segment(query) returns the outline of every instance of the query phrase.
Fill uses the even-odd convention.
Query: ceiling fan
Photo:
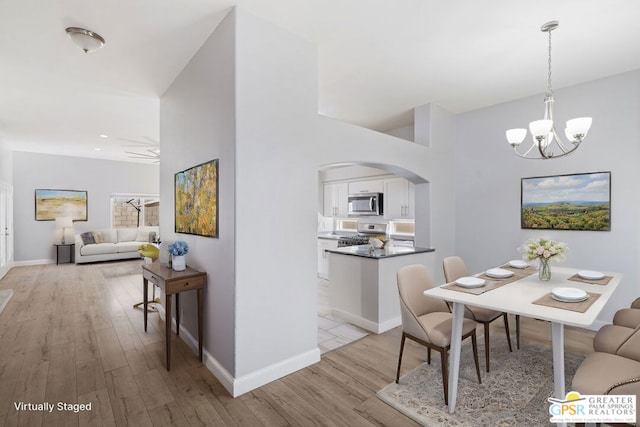
[[[124,138],[119,138],[120,140],[129,142],[132,144],[126,144],[122,146],[127,147],[132,147],[146,149],[141,152],[133,151],[125,151],[126,154],[129,154],[128,158],[138,159],[149,160],[155,163],[159,163],[160,155],[159,142],[152,139],[148,137],[143,137],[142,136],[143,140],[130,139]]]

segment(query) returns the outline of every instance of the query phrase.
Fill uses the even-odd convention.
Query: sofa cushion
[[[113,243],[98,243],[96,244],[91,244],[83,246],[80,250],[80,254],[84,256],[89,255],[109,254],[118,252],[117,246]]]
[[[156,233],[149,230],[138,229],[135,241],[140,242],[150,242],[150,233]]]
[[[118,228],[117,230],[116,228],[117,234],[117,242],[131,242],[136,241],[138,230],[137,228]]]
[[[101,231],[95,231],[92,233],[94,236],[95,243],[104,243],[104,239],[103,234]]]
[[[83,242],[84,245],[94,244],[96,243],[95,240],[94,236],[92,232],[86,232],[81,234],[81,238]]]
[[[116,243],[117,241],[117,234],[115,229],[108,228],[106,229],[100,229],[94,230],[94,233],[101,233],[103,238],[103,243]]]
[[[119,242],[115,244],[118,253],[133,252],[138,252],[138,248],[142,245],[140,242],[130,241],[126,241],[128,242]]]

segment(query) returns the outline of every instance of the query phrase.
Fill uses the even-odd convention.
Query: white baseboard
[[[381,323],[378,323],[339,309],[332,308],[332,314],[346,321],[362,328],[368,331],[378,334],[382,333],[401,325],[402,324],[401,315]]]
[[[30,266],[40,265],[51,264],[55,264],[57,260],[53,259],[42,259],[38,260],[15,261],[13,263],[13,267]]]
[[[234,380],[232,396],[236,397],[290,374],[320,361],[320,349],[316,347],[315,349],[292,357],[250,373]]]
[[[315,349],[295,356],[272,365],[268,366],[239,378],[235,378],[209,353],[203,347],[203,362],[207,368],[221,383],[224,387],[233,397],[237,397],[294,372],[316,363],[320,361],[320,349],[316,347]],[[198,341],[181,324],[180,329],[180,336],[196,355],[198,354]],[[163,306],[156,304],[160,318],[165,321],[165,311]],[[172,330],[175,331],[176,327],[175,319],[172,319]]]

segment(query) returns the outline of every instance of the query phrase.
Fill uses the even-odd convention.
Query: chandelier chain
[[[552,50],[551,39],[551,35],[552,31],[550,29],[548,32],[548,75],[547,96],[548,96],[552,95],[553,91],[552,90],[552,69],[551,58]]]

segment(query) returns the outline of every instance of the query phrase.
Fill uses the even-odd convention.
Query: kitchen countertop
[[[341,237],[354,236],[358,233],[349,234],[343,235],[345,234],[335,234],[334,232],[328,231],[330,232],[319,232],[317,236],[319,239],[334,240],[339,240]]]
[[[369,250],[369,245],[364,245],[360,246],[350,246],[332,249],[325,249],[325,251],[332,253],[375,259],[387,258],[391,257],[436,251],[432,248],[410,247],[404,247],[400,246],[381,249],[374,249],[371,253]]]

